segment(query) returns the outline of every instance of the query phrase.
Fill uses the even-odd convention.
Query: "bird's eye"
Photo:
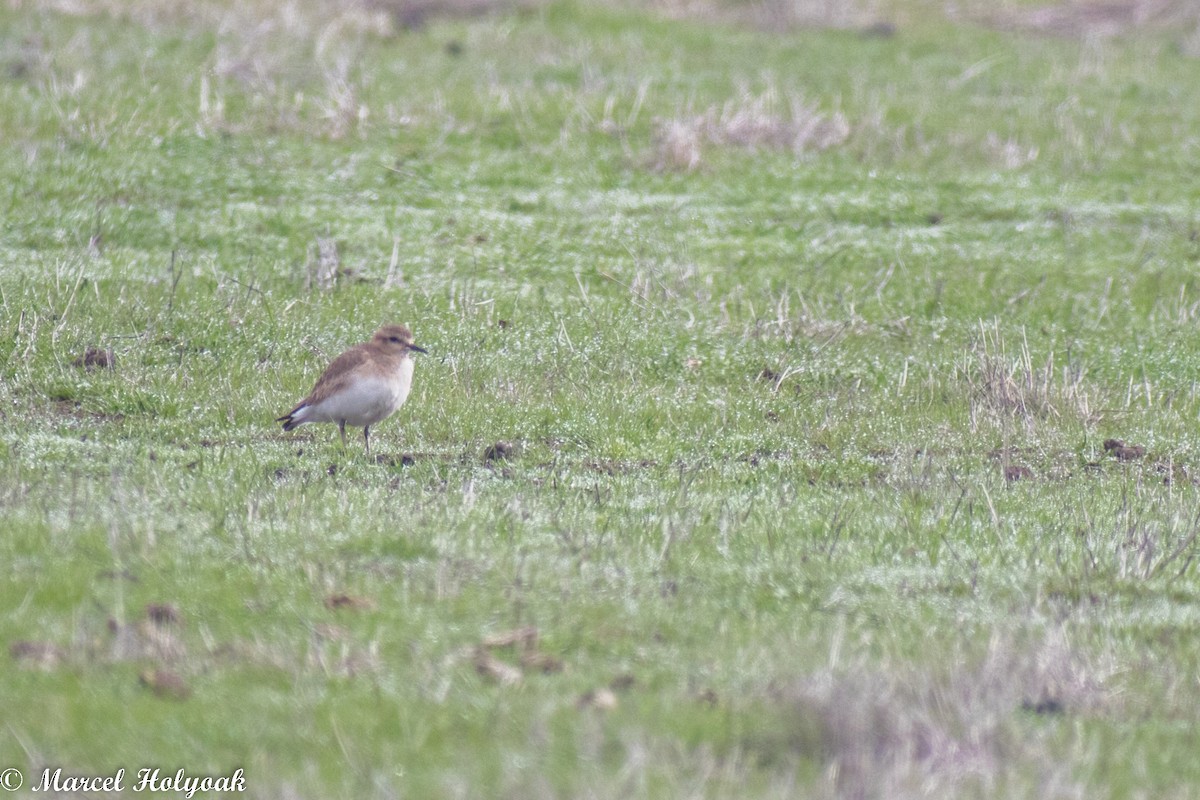
[[[390,338],[389,336],[389,341],[397,344],[401,343],[401,339],[400,338],[395,336],[391,336]]]

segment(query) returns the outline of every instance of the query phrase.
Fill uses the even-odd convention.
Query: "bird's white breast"
[[[342,389],[313,406],[305,421],[334,421],[345,420],[348,425],[355,426],[373,425],[394,413],[406,400],[410,392],[414,365],[410,358],[403,358],[395,370],[363,373],[353,376]]]

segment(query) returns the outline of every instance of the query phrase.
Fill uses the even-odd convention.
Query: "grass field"
[[[219,2],[11,0],[0,8],[0,636],[0,767],[22,771],[24,798],[46,769],[95,777],[147,768],[244,777],[247,798],[834,797],[1192,798],[1200,784],[1200,15],[1182,3],[896,2],[711,4]],[[372,431],[373,457],[326,425],[283,434],[273,421],[303,396],[331,357],[387,322],[407,322],[423,347],[409,404]]]

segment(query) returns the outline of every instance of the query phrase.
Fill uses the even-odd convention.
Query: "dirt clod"
[[[1103,444],[1104,450],[1109,453],[1119,461],[1126,462],[1142,459],[1145,455],[1145,447],[1138,445],[1127,445],[1124,441],[1117,439],[1106,439]]]
[[[1021,465],[1009,465],[1004,468],[1004,476],[1006,481],[1011,482],[1019,480],[1027,480],[1033,478],[1033,473],[1029,468]]]
[[[82,355],[72,361],[73,366],[89,370],[96,369],[113,369],[115,365],[115,357],[112,350],[88,346]]]
[[[511,443],[503,441],[499,441],[485,449],[483,456],[483,460],[487,462],[506,460],[515,454],[515,448]]]
[[[63,652],[54,644],[47,642],[22,640],[13,642],[9,648],[10,657],[23,666],[39,668],[43,670],[51,670],[58,666],[64,658]]]
[[[341,593],[338,593],[327,596],[324,602],[325,607],[330,610],[343,610],[360,611],[373,609],[375,605],[373,601],[367,598],[359,597]]]
[[[1021,706],[1022,710],[1026,711],[1039,715],[1059,715],[1065,713],[1066,709],[1062,702],[1054,698],[1044,698],[1034,701],[1028,700],[1024,701]]]
[[[1119,461],[1127,462],[1141,459],[1145,455],[1145,451],[1144,447],[1136,445],[1121,447],[1117,448],[1112,452]]]
[[[191,691],[186,682],[182,677],[173,671],[161,668],[143,670],[139,676],[139,683],[145,688],[153,692],[156,696],[167,699],[183,700],[190,696]]]
[[[601,711],[609,711],[615,709],[618,705],[618,699],[615,693],[607,686],[587,691],[580,695],[576,703],[577,709],[581,711],[591,708]]]
[[[146,605],[145,610],[146,618],[156,625],[161,626],[180,624],[182,620],[182,616],[179,610],[175,605],[168,603],[152,603]]]

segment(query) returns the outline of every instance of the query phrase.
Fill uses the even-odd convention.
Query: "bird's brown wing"
[[[275,421],[288,422],[293,415],[303,407],[317,404],[343,388],[355,370],[370,360],[370,355],[365,345],[358,345],[344,352],[331,362],[314,386],[308,396],[302,400],[289,412]]]
[[[315,405],[326,399],[343,388],[356,370],[366,364],[370,359],[370,353],[366,345],[358,345],[346,351],[337,357],[327,368],[315,384],[313,389],[301,405]]]

